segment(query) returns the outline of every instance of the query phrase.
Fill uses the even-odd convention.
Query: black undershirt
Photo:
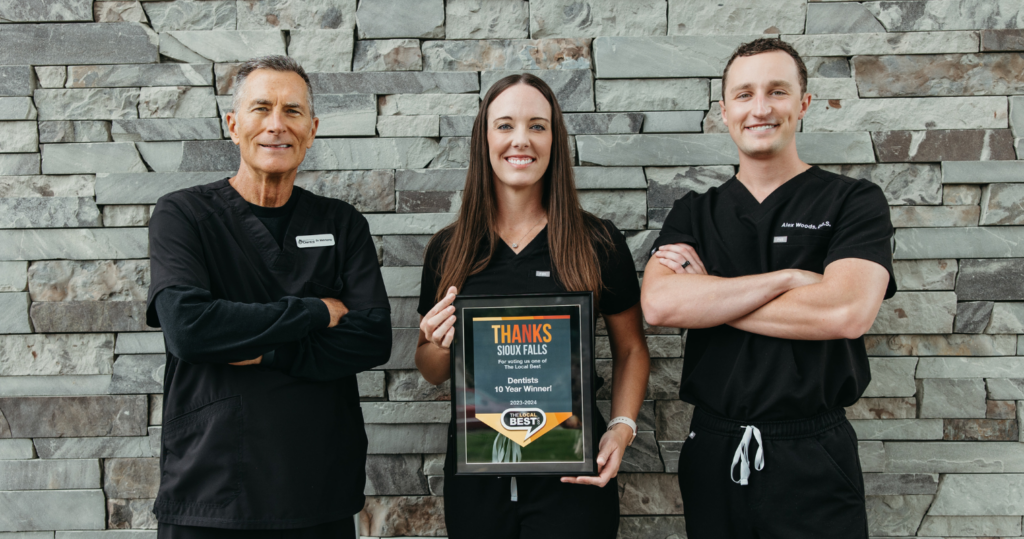
[[[284,236],[297,203],[298,197],[293,195],[283,206],[277,207],[266,207],[251,203],[248,203],[249,207],[252,212],[267,229],[271,234],[277,243],[279,247],[283,245]]]

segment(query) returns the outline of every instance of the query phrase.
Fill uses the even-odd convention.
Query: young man
[[[280,55],[245,62],[236,76],[234,110],[226,118],[232,140],[239,146],[241,162],[236,176],[172,193],[158,200],[149,228],[152,280],[149,291],[147,324],[163,328],[168,353],[164,384],[160,487],[155,503],[159,539],[347,539],[355,536],[352,515],[362,510],[367,446],[355,374],[388,361],[391,347],[390,308],[366,219],[349,204],[310,193],[294,186],[297,170],[315,137],[317,125],[308,77],[296,61]]]
[[[883,299],[895,293],[890,244],[893,232],[885,196],[876,185],[823,171],[799,160],[794,134],[812,99],[806,92],[806,68],[794,48],[777,39],[759,39],[739,47],[723,72],[722,117],[740,153],[738,175],[703,194],[689,193],[675,203],[656,242],[643,281],[642,308],[650,324],[689,329],[679,398],[696,405],[689,437],[681,447],[679,477],[689,538],[867,538],[863,485],[856,438],[842,408],[856,402],[871,379],[862,336],[872,325]]]

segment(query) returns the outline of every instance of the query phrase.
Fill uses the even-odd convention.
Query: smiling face
[[[296,172],[308,149],[312,146],[319,120],[311,117],[307,99],[307,87],[302,77],[293,72],[267,69],[257,69],[248,76],[242,86],[238,109],[226,117],[232,140],[239,146],[243,166],[259,174],[270,175],[286,174]]]
[[[525,188],[537,185],[547,170],[550,159],[552,143],[552,107],[542,93],[528,84],[517,84],[508,88],[493,100],[487,110],[487,136],[490,163],[497,181],[514,188]]]
[[[728,70],[726,81],[727,86],[723,88],[722,117],[741,153],[753,158],[768,158],[786,151],[794,151],[795,132],[810,103],[811,95],[802,93],[797,65],[790,55],[782,51],[771,51],[750,56],[737,57]]]

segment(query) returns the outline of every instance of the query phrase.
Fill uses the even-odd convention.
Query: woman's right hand
[[[447,350],[454,338],[454,326],[456,319],[454,315],[455,309],[452,304],[457,294],[457,288],[453,286],[448,289],[447,295],[438,302],[421,320],[420,327],[422,333],[428,341],[440,348]]]

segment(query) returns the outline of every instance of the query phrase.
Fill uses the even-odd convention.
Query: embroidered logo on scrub
[[[536,277],[550,277],[550,271],[538,271],[540,270],[536,271]]]
[[[335,245],[335,239],[333,234],[321,234],[317,235],[296,236],[296,240],[298,248],[326,247]]]
[[[773,242],[776,243],[787,243],[788,239],[788,236],[775,236]]]

